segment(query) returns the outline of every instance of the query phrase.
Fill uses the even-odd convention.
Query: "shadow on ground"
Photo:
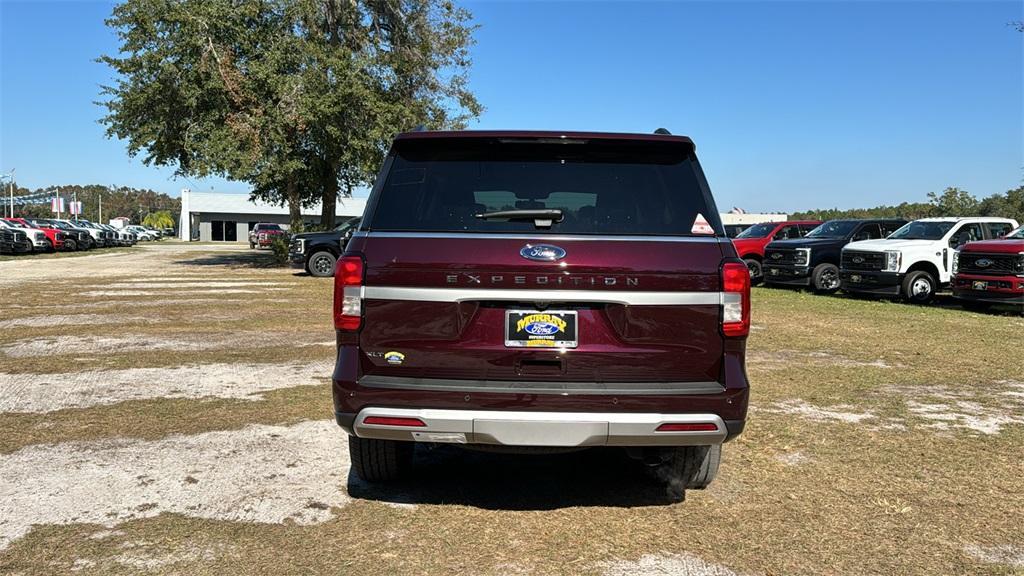
[[[354,498],[398,504],[458,504],[492,510],[550,510],[569,507],[592,506],[616,507],[661,506],[675,504],[680,499],[670,497],[665,486],[645,474],[640,463],[631,459],[620,449],[598,448],[572,453],[535,455],[495,454],[444,446],[431,449],[417,446],[413,479],[390,484],[369,484],[362,481],[351,471],[348,480],[348,494]]]
[[[174,263],[189,266],[222,266],[238,268],[273,268],[282,267],[286,265],[275,261],[272,254],[268,252],[231,252],[220,254],[209,254],[193,258],[188,258],[174,261]]]

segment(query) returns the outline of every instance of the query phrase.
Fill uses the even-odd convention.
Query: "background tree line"
[[[84,204],[82,218],[97,222],[106,223],[111,219],[117,217],[129,217],[132,223],[139,224],[152,215],[151,223],[158,213],[165,213],[158,221],[166,223],[169,216],[171,223],[165,227],[174,227],[181,210],[181,200],[153,190],[92,184],[90,185],[67,185],[31,190],[15,185],[14,195],[17,203],[17,197],[30,194],[47,194],[47,198],[53,198],[58,192],[65,199],[66,208],[61,217],[71,218],[66,204],[76,199]],[[32,217],[55,217],[48,199],[44,199],[44,203],[15,205],[15,214],[19,216]],[[7,191],[5,186],[3,205],[7,206]],[[102,220],[99,213],[101,196],[102,198]]]
[[[898,205],[885,205],[872,208],[841,210],[836,208],[811,210],[791,214],[790,219],[818,219],[823,220],[847,218],[866,218],[899,217],[909,219],[946,216],[991,216],[1012,218],[1024,224],[1024,185],[1001,194],[995,194],[980,200],[968,192],[955,187],[947,188],[941,193],[929,192],[927,202],[902,203]]]
[[[102,89],[107,135],[127,141],[129,155],[141,155],[145,164],[175,167],[178,174],[194,177],[219,176],[251,184],[253,197],[289,207],[293,229],[301,228],[300,207],[322,203],[321,226],[333,226],[337,199],[372,181],[393,135],[420,126],[432,129],[461,128],[482,109],[468,88],[469,52],[473,29],[469,12],[444,0],[128,0],[117,5],[107,23],[121,39],[119,54],[99,58],[117,73],[117,82]]]

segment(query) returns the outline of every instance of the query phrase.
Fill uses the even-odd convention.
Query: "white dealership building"
[[[181,213],[179,223],[179,237],[184,240],[244,243],[248,241],[248,233],[258,223],[275,223],[285,225],[289,223],[288,207],[250,199],[246,194],[199,192],[183,189],[181,193]],[[339,223],[362,215],[366,198],[339,198],[336,211],[336,219]],[[321,210],[320,204],[301,209],[303,220],[311,224],[319,222]]]

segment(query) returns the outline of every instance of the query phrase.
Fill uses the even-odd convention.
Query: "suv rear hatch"
[[[690,141],[679,137],[624,138],[601,135],[520,137],[500,134],[438,138],[422,135],[396,140],[381,180],[371,196],[363,225],[350,244],[341,265],[362,263],[359,369],[365,380],[381,384],[424,379],[450,381],[454,390],[463,381],[533,392],[558,390],[599,393],[604,389],[658,392],[677,385],[717,386],[723,377],[722,274],[724,234]],[[561,215],[543,216],[542,210],[559,210]],[[513,212],[496,218],[488,213]]]

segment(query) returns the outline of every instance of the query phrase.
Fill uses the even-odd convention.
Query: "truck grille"
[[[971,253],[961,252],[959,258],[959,271],[964,273],[988,275],[1015,275],[1024,273],[1024,255]]]
[[[795,263],[796,259],[796,251],[792,249],[768,249],[765,253],[765,257],[764,261],[766,265],[781,264],[791,265]]]
[[[885,255],[882,253],[849,251],[843,251],[842,255],[841,264],[842,269],[847,270],[880,271],[884,268],[884,261]]]

